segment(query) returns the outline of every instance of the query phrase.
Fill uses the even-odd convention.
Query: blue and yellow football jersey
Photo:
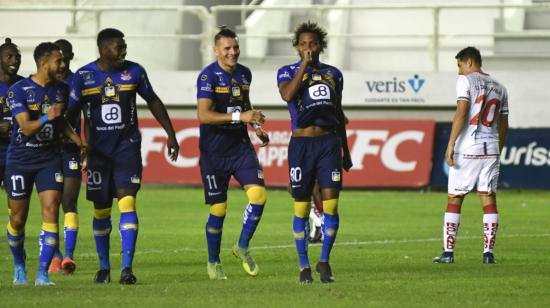
[[[291,129],[307,127],[313,125],[324,127],[334,127],[339,123],[335,110],[337,101],[342,98],[343,84],[343,77],[341,72],[335,67],[326,64],[320,63],[318,68],[307,67],[303,78],[301,87],[297,95],[288,103],[288,107],[291,118]],[[301,61],[281,67],[278,71],[277,76],[277,82],[278,86],[283,82],[292,80],[299,68]]]
[[[9,107],[6,102],[6,95],[11,84],[7,84],[0,80],[0,119],[12,121],[12,116]],[[6,153],[10,140],[9,136],[5,137],[0,137],[0,165],[5,165]],[[16,74],[15,83],[25,78]]]
[[[12,133],[9,146],[7,152],[7,163],[16,163],[34,167],[49,165],[59,157],[59,153],[55,143],[61,133],[56,123],[48,122],[44,124],[39,132],[32,136],[25,136],[19,126],[15,118],[19,113],[28,112],[30,120],[37,120],[42,116],[46,114],[51,106],[55,104],[66,104],[68,99],[68,88],[66,84],[62,83],[52,84],[47,87],[43,87],[37,84],[29,77],[16,83],[10,87],[7,93],[6,101],[13,117],[13,124]]]
[[[136,93],[146,100],[150,99],[154,93],[148,79],[146,72],[142,66],[130,61],[126,61],[121,69],[114,71],[104,71],[100,69],[95,61],[84,66],[74,73],[69,102],[69,109],[85,107],[89,128],[88,142],[91,149],[109,157],[118,150],[121,145],[127,142],[135,144],[141,142],[136,106]]]
[[[68,137],[67,136],[63,136],[65,145],[65,151],[69,151],[71,152],[78,153],[80,152],[80,148]],[[75,123],[71,123],[76,134],[80,136],[81,128],[81,119],[79,115],[77,119],[76,119]],[[66,78],[64,79],[64,83],[70,88],[72,84],[74,77],[74,73],[70,71],[67,74]]]
[[[247,111],[250,107],[249,94],[249,90],[252,77],[250,70],[245,66],[238,64],[232,73],[227,72],[222,69],[216,61],[203,69],[199,75],[197,82],[197,99],[206,98],[213,100],[212,110],[221,113],[232,113],[237,111],[242,112]],[[225,156],[235,155],[241,153],[244,149],[249,149],[251,145],[245,122],[217,125],[212,125],[200,124],[200,132],[199,147],[202,152]]]

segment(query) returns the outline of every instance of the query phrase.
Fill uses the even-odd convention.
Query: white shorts
[[[448,192],[449,196],[464,195],[472,191],[477,182],[477,191],[480,193],[487,193],[489,194],[496,193],[498,180],[500,163],[498,155],[469,155],[455,154],[454,160],[455,165],[449,169],[448,188]]]

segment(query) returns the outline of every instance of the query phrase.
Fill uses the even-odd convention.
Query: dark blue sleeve
[[[68,108],[68,109],[79,108],[80,108],[80,101],[82,94],[81,77],[82,75],[77,71],[73,76],[70,86],[69,92],[70,91],[69,97]]]
[[[13,117],[20,113],[24,112],[28,112],[26,101],[26,96],[24,92],[21,88],[17,86],[12,86],[8,91],[6,95],[6,102],[9,107]]]
[[[293,72],[290,68],[289,66],[284,66],[280,68],[277,73],[277,86],[279,86],[282,82],[287,81],[291,81],[293,77],[294,73]]]
[[[207,70],[203,70],[199,75],[198,79],[197,80],[197,99],[204,98],[206,98],[214,100],[214,80],[216,80],[212,74],[212,73]]]
[[[139,69],[138,68],[139,79],[137,87],[137,91],[140,96],[145,100],[147,101],[151,98],[154,93],[154,92],[150,83],[146,72],[144,68],[140,65],[138,65]]]

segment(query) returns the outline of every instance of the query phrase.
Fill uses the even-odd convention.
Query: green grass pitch
[[[166,188],[144,187],[138,197],[140,232],[134,266],[139,283],[134,286],[118,285],[120,239],[117,231],[118,210],[114,209],[111,243],[112,284],[96,285],[91,281],[98,266],[91,229],[91,204],[82,197],[79,204],[81,226],[76,254],[77,270],[73,276],[51,275],[56,287],[12,286],[12,257],[3,234],[0,246],[0,307],[334,307],[361,307],[365,306],[396,307],[454,306],[466,307],[485,306],[502,307],[548,306],[550,302],[550,233],[548,219],[550,215],[550,192],[499,192],[500,229],[497,238],[495,253],[498,265],[482,265],[482,214],[477,196],[469,195],[464,206],[455,255],[455,265],[433,264],[431,260],[441,251],[442,216],[446,203],[446,194],[442,192],[380,191],[343,191],[340,203],[341,226],[331,260],[336,282],[329,285],[321,284],[315,272],[313,285],[301,286],[298,282],[298,267],[292,232],[292,202],[285,190],[269,190],[266,211],[251,246],[261,270],[258,277],[248,277],[230,251],[240,232],[243,211],[246,200],[241,190],[230,189],[222,247],[222,262],[229,279],[225,281],[209,281],[206,272],[206,245],[204,232],[207,210],[203,203],[202,190],[198,188]],[[39,209],[35,195],[27,227],[27,241],[29,282],[33,282],[37,265],[37,238],[40,221]],[[320,253],[320,246],[314,244],[309,250],[313,265]]]

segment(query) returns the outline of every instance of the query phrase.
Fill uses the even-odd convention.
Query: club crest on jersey
[[[63,174],[59,172],[58,172],[56,173],[55,174],[55,181],[59,183],[62,183],[64,179],[63,178]]]
[[[201,76],[201,80],[204,81],[208,80],[207,79],[207,75],[206,74],[202,74]]]
[[[136,176],[138,175],[133,175],[130,179],[131,183],[136,184],[140,184],[141,180],[140,177]]]
[[[42,107],[42,114],[47,114],[48,112],[51,107],[52,106],[48,103],[43,103],[41,107]]]
[[[338,171],[333,171],[332,174],[332,181],[335,182],[340,182],[341,180],[341,173]]]
[[[126,70],[124,70],[121,74],[121,80],[127,81],[131,79],[132,77],[132,75]]]
[[[232,87],[232,95],[235,97],[239,97],[241,94],[240,87],[236,86]]]

